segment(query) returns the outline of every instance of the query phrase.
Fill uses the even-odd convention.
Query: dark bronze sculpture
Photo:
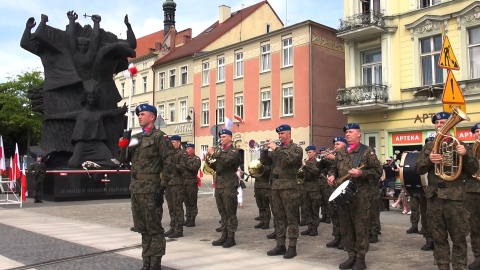
[[[30,31],[37,25],[33,17],[28,19],[20,44],[22,48],[40,57],[44,68],[45,79],[43,88],[32,91],[30,95],[35,110],[43,114],[45,119],[42,129],[41,150],[49,156],[46,163],[48,168],[78,167],[85,161],[95,159],[98,164],[102,164],[102,168],[112,168],[116,166],[110,159],[114,157],[117,150],[117,141],[122,135],[126,107],[118,108],[117,103],[122,100],[113,78],[115,74],[128,68],[128,57],[135,57],[136,39],[126,14],[124,22],[127,27],[127,40],[118,39],[117,36],[100,28],[101,17],[97,15],[92,15],[93,28],[89,25],[82,26],[77,22],[78,16],[74,11],[70,11],[66,14],[69,21],[65,31],[47,25],[48,19],[47,15],[42,14],[40,23],[34,33]],[[102,150],[93,154],[89,150],[94,144]],[[84,102],[87,97],[94,97],[95,103]]]

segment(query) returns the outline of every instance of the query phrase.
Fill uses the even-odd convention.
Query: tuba
[[[470,120],[467,114],[457,107],[452,107],[453,110],[451,115],[443,126],[438,130],[433,142],[434,146],[432,151],[442,155],[442,163],[435,163],[435,174],[445,181],[452,181],[460,176],[462,169],[462,163],[463,157],[456,152],[456,146],[460,143],[455,137],[449,134],[449,131],[459,123],[465,120],[469,121]],[[454,142],[449,142],[450,137]]]
[[[480,138],[477,138],[475,141],[475,142],[472,149],[473,154],[475,157],[479,162],[480,164]],[[480,181],[480,168],[473,176],[476,180]]]
[[[263,164],[261,163],[259,159],[257,159],[251,161],[248,166],[248,171],[251,176],[255,178],[261,177],[265,172],[265,168]]]

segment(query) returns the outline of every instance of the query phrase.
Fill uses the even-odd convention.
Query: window
[[[160,104],[159,106],[158,104],[158,115],[162,117],[163,120],[165,117],[165,106],[164,104]]]
[[[121,84],[121,94],[122,98],[125,97],[125,84],[123,81]]]
[[[362,53],[362,68],[363,84],[366,85],[378,84],[382,84],[382,57],[380,48],[377,50],[373,50]]]
[[[217,123],[220,124],[225,122],[225,99],[223,98],[218,100],[217,101]]]
[[[187,120],[187,101],[185,100],[181,101],[180,102],[180,118],[179,120],[183,122],[186,122]]]
[[[208,61],[204,61],[202,65],[202,85],[204,86],[209,85],[209,63]]]
[[[173,69],[169,71],[170,87],[171,88],[175,87],[176,74],[176,70],[174,69]]]
[[[165,78],[166,80],[165,75],[166,75],[165,72],[160,72],[159,75],[159,90],[164,90],[165,88]]]
[[[136,80],[134,79],[132,79],[131,94],[132,96],[136,94],[136,88],[135,90]]]
[[[431,37],[420,40],[421,52],[420,59],[421,63],[422,77],[422,85],[430,85],[434,84],[443,83],[443,71],[438,65],[441,50],[443,41],[441,35]]]
[[[130,112],[131,116],[131,119],[130,128],[134,128],[135,126],[135,115],[136,117],[135,112],[135,110],[133,109],[134,110]]]
[[[262,72],[271,70],[270,69],[270,44],[266,44],[261,46],[261,70]]]
[[[239,95],[235,96],[235,114],[239,116],[243,119],[244,113],[243,99],[243,95]]]
[[[266,24],[266,33],[270,33],[271,27],[271,25],[270,24]]]
[[[239,52],[235,54],[235,77],[238,78],[243,77],[243,52]]]
[[[441,2],[441,0],[419,0],[420,2],[420,8],[423,8],[431,6],[438,4],[442,3]]]
[[[143,62],[142,65],[142,69],[144,69],[148,68],[148,62]]]
[[[283,56],[283,67],[290,66],[294,63],[292,61],[293,47],[292,38],[288,38],[283,40],[283,52],[282,50]]]
[[[468,53],[469,61],[470,75],[470,79],[479,78],[480,78],[480,27],[474,27],[476,28],[472,28],[468,29]]]
[[[362,14],[369,14],[373,11],[374,12],[380,12],[380,0],[368,0],[366,1],[361,1],[361,6]]]
[[[174,123],[175,121],[175,103],[169,103],[169,121],[170,123]]]
[[[181,85],[186,85],[188,82],[188,70],[187,66],[183,66],[182,68],[181,66]]]
[[[208,151],[208,147],[210,146],[206,145],[201,145],[201,151],[202,155],[205,155]]]
[[[219,59],[218,57],[218,64],[217,71],[218,69],[217,76],[217,82],[221,82],[225,81],[225,59],[224,57],[220,57]]]
[[[283,116],[289,116],[293,115],[293,88],[291,87],[287,87],[282,89],[283,101]]]
[[[208,126],[209,124],[209,102],[208,100],[204,100],[203,102],[202,100],[202,115],[201,120],[202,126]]]
[[[143,93],[146,93],[147,91],[147,76],[143,76],[142,79],[142,89]]]
[[[261,118],[270,118],[270,106],[271,102],[270,97],[270,91],[265,91],[261,92]]]

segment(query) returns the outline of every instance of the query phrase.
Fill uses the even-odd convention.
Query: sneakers
[[[407,215],[411,215],[411,211],[409,211],[408,210]]]

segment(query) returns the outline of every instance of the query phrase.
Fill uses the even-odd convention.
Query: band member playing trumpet
[[[279,146],[272,142],[267,146],[273,151],[268,151],[268,156],[273,160],[272,169],[272,188],[271,186],[272,211],[274,216],[275,228],[277,232],[276,239],[277,244],[275,248],[266,253],[270,256],[283,255],[284,258],[289,259],[297,256],[296,247],[297,241],[299,234],[298,220],[299,216],[299,194],[296,187],[297,185],[296,175],[302,163],[302,156],[303,152],[301,147],[293,142],[291,138],[291,126],[283,124],[276,128],[280,140],[283,144]],[[286,239],[287,235],[289,240],[287,251],[286,247]]]
[[[431,118],[435,128],[438,132],[433,143],[428,143],[424,146],[420,155],[416,161],[416,170],[420,175],[428,173],[428,185],[425,191],[427,199],[428,209],[428,226],[432,233],[434,244],[434,257],[437,263],[438,269],[450,269],[449,263],[452,263],[453,269],[465,269],[467,262],[467,247],[466,236],[468,232],[467,213],[464,203],[465,196],[463,179],[473,174],[478,170],[479,166],[478,160],[474,157],[471,151],[467,151],[464,145],[458,144],[448,151],[452,153],[455,151],[459,156],[462,156],[462,162],[454,165],[461,166],[461,174],[457,178],[450,181],[444,181],[441,175],[436,175],[436,166],[444,166],[444,162],[447,161],[442,149],[444,144],[449,144],[453,145],[452,138],[445,136],[454,125],[449,121],[451,114],[447,112],[441,112],[436,114]],[[438,138],[446,138],[441,148],[436,145]],[[452,254],[450,254],[449,235],[452,240],[453,244]],[[445,170],[453,169],[453,166],[445,166]],[[432,150],[438,149],[436,152]]]
[[[378,181],[382,173],[382,168],[373,148],[360,143],[361,136],[360,125],[356,123],[349,123],[343,127],[348,145],[347,149],[338,150],[335,157],[335,164],[330,168],[329,172],[328,183],[332,186],[336,178],[347,175],[351,175],[351,181],[358,187],[358,191],[352,201],[343,209],[339,212],[340,228],[344,246],[344,250],[348,253],[348,259],[339,265],[339,269],[366,269],[365,255],[368,251],[369,245],[367,232],[370,224],[370,182],[374,179]],[[358,168],[363,164],[363,169]]]
[[[305,148],[306,153],[307,151],[308,158],[301,161],[303,165],[301,168],[304,174],[304,186],[306,195],[303,201],[302,212],[304,212],[305,218],[306,223],[308,227],[305,231],[301,232],[302,235],[317,236],[318,234],[318,228],[320,221],[319,213],[320,207],[321,198],[319,181],[320,171],[317,165],[316,156],[316,148],[313,144]]]
[[[225,249],[236,245],[235,239],[235,235],[238,225],[237,215],[236,217],[238,203],[237,194],[237,190],[239,183],[236,173],[241,161],[240,153],[232,144],[232,131],[225,129],[219,131],[219,134],[221,142],[220,146],[214,148],[212,147],[208,148],[206,159],[212,169],[215,170],[216,180],[215,197],[218,211],[221,217],[222,231],[222,236],[217,240],[212,242],[212,246],[223,246]]]
[[[477,174],[467,178],[465,184],[466,193],[467,209],[469,212],[470,234],[471,244],[473,253],[475,258],[474,262],[468,265],[468,269],[480,269],[480,206],[480,176],[477,171]],[[475,136],[476,140],[472,150],[475,157],[478,160],[480,156],[480,123],[476,123],[471,129],[471,131]]]

